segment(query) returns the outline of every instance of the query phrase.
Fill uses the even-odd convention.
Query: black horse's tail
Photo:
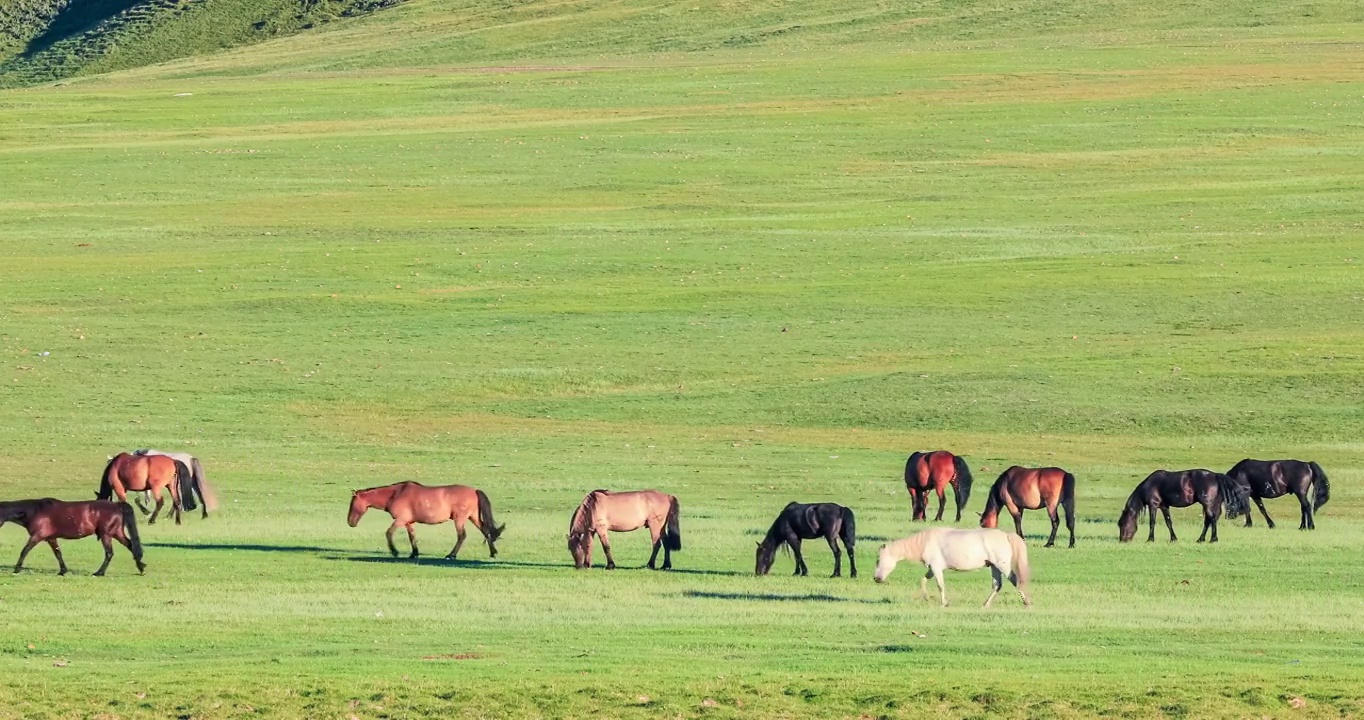
[[[1071,528],[1072,538],[1071,540],[1072,546],[1074,541],[1073,532],[1075,517],[1075,488],[1076,480],[1072,473],[1065,472],[1063,478],[1062,499],[1065,509],[1067,527]]]
[[[178,484],[181,509],[185,511],[192,511],[198,508],[194,495],[195,486],[192,473],[188,466],[179,460],[175,460],[176,480]]]
[[[1314,511],[1322,507],[1329,501],[1330,495],[1330,485],[1324,470],[1315,461],[1309,461],[1308,464],[1313,474],[1313,483],[1315,491],[1314,506]]]
[[[498,539],[505,528],[505,524],[501,526],[497,526],[494,519],[492,506],[488,497],[482,490],[476,490],[478,504],[479,524],[490,545]]]
[[[956,495],[956,501],[959,509],[965,507],[969,500],[973,479],[968,464],[965,459],[959,456],[954,456],[954,466],[956,473],[956,481],[955,485]]]
[[[841,521],[840,536],[845,546],[850,553],[854,549],[856,533],[855,526],[855,517],[853,511],[849,508],[843,506],[841,514]]]
[[[120,508],[125,532],[129,540],[132,554],[137,562],[141,563],[143,556],[143,550],[137,529],[135,513],[131,506],[127,504],[120,504]]]
[[[664,547],[670,551],[680,551],[682,548],[682,542],[680,533],[679,516],[680,507],[676,497],[670,497],[670,502],[663,539]]]
[[[1219,486],[1219,493],[1223,499],[1224,508],[1228,518],[1235,518],[1250,511],[1248,486],[1239,480],[1228,475],[1217,474]]]
[[[111,474],[114,464],[118,457],[118,455],[110,459],[101,477],[101,483],[99,489],[96,494],[96,499],[103,500],[110,500],[113,495],[112,485],[110,480]]]

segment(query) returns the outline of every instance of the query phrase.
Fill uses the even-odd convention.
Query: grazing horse
[[[1301,510],[1300,530],[1315,529],[1314,514],[1329,501],[1331,487],[1324,471],[1317,463],[1292,460],[1263,461],[1244,458],[1226,473],[1235,480],[1249,486],[1249,493],[1270,528],[1274,528],[1275,524],[1268,514],[1262,499],[1272,499],[1291,493],[1299,499]],[[1252,513],[1247,510],[1245,527],[1252,526]],[[1315,492],[1310,503],[1308,495],[1309,488]]]
[[[1059,527],[1058,505],[1064,505],[1066,524],[1070,534],[1069,547],[1073,548],[1075,543],[1074,526],[1074,493],[1075,477],[1070,473],[1057,467],[1029,468],[1014,466],[1002,473],[991,488],[980,523],[982,528],[996,528],[1001,508],[1006,509],[1013,517],[1017,534],[1023,538],[1021,519],[1023,510],[1046,508],[1051,522],[1051,533],[1045,547],[1053,547]]]
[[[1016,587],[1025,606],[1032,605],[1027,593],[1030,572],[1026,546],[1022,538],[996,529],[973,529],[931,528],[915,535],[880,546],[874,579],[879,583],[885,582],[900,560],[919,561],[929,569],[921,581],[921,596],[928,600],[927,581],[931,578],[937,581],[942,607],[948,607],[943,574],[945,570],[973,570],[988,566],[992,572],[992,589],[983,606],[989,608],[1001,588],[1004,576]]]
[[[146,571],[134,513],[130,505],[99,500],[93,501],[67,502],[50,498],[0,502],[0,525],[13,521],[29,530],[29,540],[22,550],[13,572],[19,573],[29,552],[40,542],[48,542],[60,566],[59,576],[68,573],[57,539],[80,539],[94,534],[102,542],[105,552],[104,562],[93,575],[103,576],[114,555],[111,540],[117,540],[131,551],[140,574]]]
[[[419,553],[413,523],[436,524],[453,521],[457,531],[457,542],[445,558],[455,560],[466,538],[465,523],[472,522],[484,536],[492,559],[498,555],[494,544],[506,526],[496,526],[491,503],[484,492],[464,485],[430,486],[408,481],[389,485],[353,491],[347,523],[355,528],[367,510],[372,507],[386,511],[394,518],[386,533],[388,548],[395,558],[400,554],[393,541],[394,532],[400,527],[405,527],[411,546],[411,558],[417,558]]]
[[[202,507],[202,517],[207,518],[211,509],[216,511],[218,504],[216,496],[205,477],[202,464],[198,458],[190,454],[149,449],[138,449],[133,451],[133,455],[144,456],[161,455],[169,457],[185,465],[189,471],[181,481],[180,493],[184,510],[191,511],[196,509],[195,497],[197,493],[199,503]],[[139,509],[146,513],[146,508],[138,501]]]
[[[116,495],[120,502],[127,503],[127,491],[137,492],[149,489],[157,504],[148,522],[154,524],[164,505],[164,499],[161,494],[162,488],[169,488],[176,525],[181,524],[181,498],[180,489],[183,477],[189,474],[189,470],[181,463],[167,456],[156,455],[140,456],[121,452],[111,459],[106,466],[96,498],[100,500],[109,500]]]
[[[968,502],[972,483],[972,476],[965,459],[950,452],[941,450],[924,453],[915,451],[908,459],[905,469],[905,483],[912,500],[912,521],[926,521],[926,510],[930,492],[936,491],[939,501],[938,510],[933,522],[941,522],[945,504],[945,488],[950,484],[954,490],[956,509],[955,523],[960,521],[962,509]]]
[[[600,489],[589,492],[571,517],[567,543],[576,569],[591,568],[592,536],[597,535],[607,559],[606,570],[616,568],[608,538],[608,531],[629,532],[645,526],[651,531],[652,553],[647,565],[651,569],[656,569],[655,564],[660,547],[664,550],[663,570],[672,569],[670,552],[682,550],[679,522],[679,505],[676,497],[653,490],[623,492],[615,493]]]
[[[851,577],[856,578],[857,573],[854,554],[855,536],[855,520],[853,512],[849,508],[832,503],[804,504],[792,502],[785,507],[771,526],[763,541],[759,542],[756,554],[755,575],[766,575],[771,569],[776,549],[784,543],[795,553],[796,567],[795,575],[809,575],[801,551],[801,540],[823,537],[828,543],[834,555],[835,565],[832,577],[839,577],[841,573],[841,554],[837,544],[840,537],[848,554]]]
[[[1120,542],[1131,542],[1136,532],[1138,519],[1143,510],[1149,510],[1150,531],[1147,542],[1155,541],[1156,509],[1162,510],[1172,543],[1176,539],[1169,508],[1183,508],[1197,503],[1203,506],[1204,524],[1198,542],[1203,542],[1211,529],[1211,542],[1218,542],[1217,523],[1225,506],[1228,517],[1233,518],[1248,510],[1247,495],[1242,486],[1228,476],[1203,469],[1179,471],[1158,470],[1152,473],[1135,488],[1119,518]]]

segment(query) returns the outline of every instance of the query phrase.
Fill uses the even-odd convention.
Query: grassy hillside
[[[186,449],[203,457],[225,503],[219,516],[141,528],[151,569],[139,578],[121,553],[106,578],[59,577],[45,547],[21,576],[0,575],[0,717],[966,717],[1338,717],[1364,714],[1357,541],[1364,528],[1364,354],[1363,184],[1364,22],[1353,3],[1199,4],[1162,10],[1135,3],[733,4],[729,5],[412,3],[255,46],[0,95],[0,476],[0,497],[89,497],[109,453],[140,446]],[[1078,548],[1042,550],[1043,516],[1026,515],[1037,606],[980,610],[989,575],[951,574],[948,610],[910,599],[918,573],[905,566],[883,587],[869,581],[878,543],[913,531],[900,473],[908,452],[941,446],[967,454],[978,479],[969,511],[980,510],[989,480],[1010,464],[1062,464],[1080,478]],[[1196,512],[1175,511],[1179,543],[1118,545],[1114,521],[1127,492],[1155,467],[1226,467],[1245,456],[1314,458],[1330,472],[1334,494],[1311,534],[1296,531],[1294,500],[1268,501],[1280,528],[1222,526],[1219,545],[1196,545]],[[380,516],[344,525],[349,490],[406,479],[485,488],[507,530],[495,563],[471,539],[459,563],[389,561]],[[621,571],[573,572],[562,540],[570,510],[592,488],[658,487],[682,499],[684,548],[671,575],[635,569],[648,554],[640,534],[613,536]],[[806,544],[813,577],[751,577],[754,541],[788,500],[842,501],[858,512],[860,579],[830,580],[827,549]],[[449,527],[417,529],[427,559],[443,555],[454,536]],[[94,569],[97,542],[63,543],[77,573]],[[23,532],[0,527],[0,562],[16,557]]]

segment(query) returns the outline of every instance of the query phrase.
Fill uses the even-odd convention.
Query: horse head
[[[360,493],[360,491],[354,491],[353,493],[348,516],[348,523],[350,527],[356,527],[362,517],[370,506],[370,503]]]
[[[888,544],[882,544],[878,550],[878,560],[874,575],[875,582],[882,584],[893,570],[896,564],[896,560],[888,553]]]
[[[758,542],[755,557],[755,575],[762,576],[768,574],[774,561],[775,548],[769,548],[764,546],[762,542]]]
[[[589,549],[590,537],[585,533],[577,531],[573,531],[566,536],[567,542],[567,547],[573,557],[575,569],[582,569],[586,567],[590,567],[590,556]]]

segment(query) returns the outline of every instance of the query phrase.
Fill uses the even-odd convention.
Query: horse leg
[[[1267,524],[1270,529],[1274,528],[1275,524],[1269,515],[1260,497],[1252,497],[1256,505],[1257,505]],[[1251,513],[1247,511],[1247,526],[1250,526],[1250,522]]]
[[[1002,587],[1003,576],[999,568],[993,564],[989,566],[992,574],[992,589],[983,606],[988,609]]]
[[[395,520],[390,526],[385,533],[388,546],[393,557],[398,557],[399,553],[394,543],[393,536],[394,533],[399,526],[399,522]]]
[[[133,548],[131,542],[124,532],[122,528],[118,528],[115,532],[114,537],[131,553]],[[140,574],[144,573],[146,565],[143,561],[135,556],[134,558]]]
[[[939,506],[934,522],[941,522],[945,506],[945,494],[942,487],[937,487],[936,489],[939,500]]]
[[[134,500],[134,504],[141,512],[144,516],[148,515],[150,511],[143,502],[147,499],[147,494],[145,491],[142,495]]]
[[[172,502],[172,508],[176,525],[182,524],[182,500],[179,493],[179,483],[177,478],[173,477],[169,485]]]
[[[930,598],[927,587],[928,580],[935,577],[934,571],[930,565],[925,575],[921,578],[920,599],[927,600]]]
[[[154,488],[151,490],[153,498],[156,502],[154,510],[148,522],[149,525],[155,523],[164,505],[164,499],[161,494],[159,489]]]
[[[1012,516],[1015,524],[1016,532],[1020,538],[1025,538],[1022,527],[1022,510],[1020,509],[1016,512],[1009,510]]]
[[[114,553],[110,536],[106,534],[99,537],[105,549],[105,557],[103,562],[99,569],[92,575],[97,576],[103,576],[113,557]],[[55,540],[53,544],[55,550]]]
[[[459,551],[464,543],[466,538],[465,521],[461,519],[454,522],[457,530],[457,541],[450,553],[446,557],[446,559],[455,560]]]
[[[408,522],[405,526],[411,547],[410,559],[416,559],[419,555],[419,551],[415,535],[414,523]]]
[[[1054,546],[1055,538],[1060,526],[1060,519],[1056,505],[1052,504],[1047,509],[1050,522],[1052,527],[1050,536],[1048,541],[1044,547],[1050,547]]]
[[[1297,494],[1301,507],[1301,513],[1300,530],[1309,530],[1314,529],[1314,522],[1312,516],[1312,506],[1305,491]]]
[[[943,570],[946,568],[932,568],[932,573],[937,583],[940,593],[941,607],[948,607],[949,604],[945,595],[945,586],[943,576]]]
[[[21,571],[23,563],[27,555],[41,540],[35,537],[31,537],[27,544],[22,549],[13,573],[17,574]]]
[[[803,576],[808,575],[808,567],[805,562],[801,550],[801,540],[798,536],[788,540],[788,544],[792,548],[796,561],[796,570],[794,574],[798,576]]]
[[[52,538],[46,541],[50,546],[59,564],[59,576],[63,576],[68,573],[68,569],[63,558],[58,542],[56,538]]]
[[[1199,543],[1205,542],[1205,536],[1207,535],[1211,521],[1211,512],[1206,504],[1204,506],[1204,522],[1202,531],[1197,541]]]
[[[649,529],[651,534],[652,550],[650,558],[646,566],[650,569],[656,569],[656,559],[662,544],[662,535],[663,523],[661,520],[658,524],[650,524]]]
[[[1162,507],[1161,510],[1170,535],[1170,542],[1174,542],[1177,540],[1175,532],[1173,527],[1172,520],[1168,505]]]
[[[1155,538],[1155,533],[1156,515],[1159,508],[1153,503],[1148,508],[1149,531],[1148,542],[1154,542]]]
[[[831,577],[841,577],[841,552],[838,546],[837,533],[831,532],[826,535],[826,539],[830,547],[834,557],[835,563],[834,571]]]
[[[601,544],[604,552],[607,558],[607,564],[606,569],[611,570],[615,569],[616,565],[614,561],[609,542],[607,531],[602,529],[596,529],[596,533]]]

